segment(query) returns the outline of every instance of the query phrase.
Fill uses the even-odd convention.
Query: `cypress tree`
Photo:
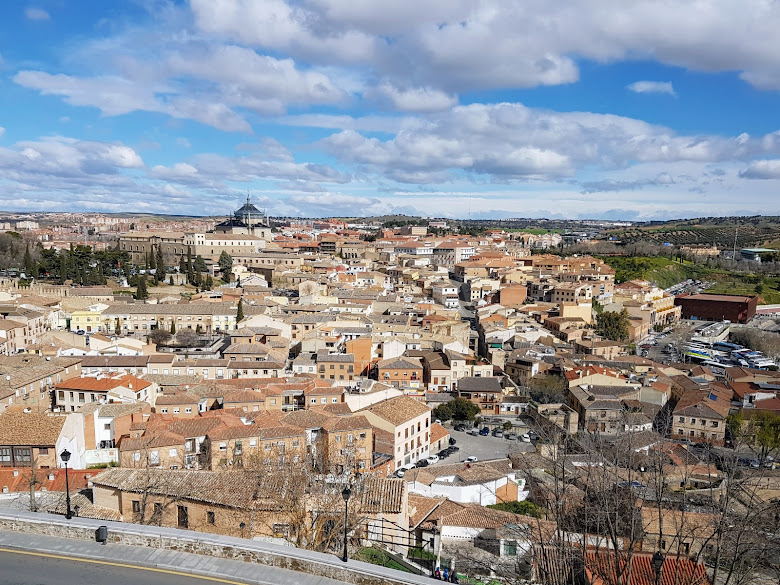
[[[156,278],[157,282],[163,282],[166,271],[162,246],[158,244],[157,248],[156,261],[157,269]]]
[[[244,317],[243,304],[243,300],[239,299],[237,307],[236,322],[239,323]]]

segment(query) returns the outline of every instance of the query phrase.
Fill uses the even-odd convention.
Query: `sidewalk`
[[[70,539],[19,532],[0,531],[0,548],[13,549],[79,558],[147,567],[190,573],[194,575],[217,577],[260,585],[342,585],[342,582],[295,571],[237,561],[162,549],[114,544],[102,545],[93,541]]]

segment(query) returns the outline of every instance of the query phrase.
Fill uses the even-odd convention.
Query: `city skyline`
[[[503,2],[397,2],[390,6],[370,2],[207,0],[110,4],[92,1],[72,5],[51,1],[0,6],[0,80],[0,208],[12,211],[140,212],[216,216],[235,210],[250,192],[253,202],[273,215],[315,217],[397,214],[474,219],[513,217],[643,220],[725,215],[780,215],[780,121],[777,114],[780,60],[776,37],[780,8],[769,3],[703,2],[699,4],[595,1],[583,3]]]

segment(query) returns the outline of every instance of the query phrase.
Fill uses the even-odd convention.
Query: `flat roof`
[[[708,294],[705,293],[701,294],[695,294],[686,296],[676,297],[682,300],[698,300],[709,301],[732,302],[746,303],[751,301],[755,296],[736,295],[718,294]]]

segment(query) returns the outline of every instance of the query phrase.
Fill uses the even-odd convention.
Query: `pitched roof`
[[[398,426],[418,417],[431,412],[431,409],[423,403],[406,395],[396,397],[380,402],[376,403],[358,411],[368,411],[396,426]]]
[[[689,585],[709,585],[710,582],[704,565],[683,557],[666,556],[658,579],[651,563],[653,555],[636,553],[631,558],[630,576],[627,585],[676,585],[682,583]],[[615,555],[586,552],[584,558],[587,581],[596,585],[615,583],[622,580],[617,578],[615,563],[619,563],[622,573],[628,572],[625,566],[627,561],[623,558],[616,560]]]
[[[363,513],[398,513],[402,512],[405,504],[404,499],[404,494],[406,490],[405,482],[401,479],[383,478],[368,478],[364,484],[361,496],[361,502],[360,511]]]
[[[53,415],[44,413],[32,412],[25,413],[21,410],[8,409],[0,415],[0,445],[13,446],[36,446],[49,447],[55,445],[61,433],[67,417],[62,415]]]

